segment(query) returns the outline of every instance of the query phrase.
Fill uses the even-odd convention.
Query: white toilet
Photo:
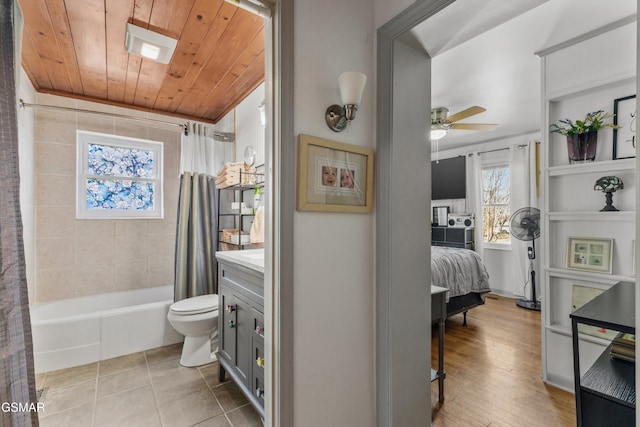
[[[186,367],[194,367],[210,363],[217,360],[214,352],[217,346],[218,312],[218,294],[210,294],[184,299],[171,305],[167,318],[170,323],[176,331],[185,336],[180,364]]]

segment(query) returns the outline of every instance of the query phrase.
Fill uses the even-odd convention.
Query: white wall
[[[294,216],[294,356],[294,426],[375,426],[374,314],[374,214],[296,212]],[[294,129],[296,137],[301,133],[365,147],[374,148],[374,126],[373,114],[375,103],[373,6],[370,0],[319,2],[315,0],[295,0]],[[324,112],[329,105],[340,102],[338,74],[351,70],[363,71],[368,78],[356,119],[343,133],[334,133],[325,125]]]
[[[256,166],[264,164],[265,160],[265,130],[261,122],[259,110],[259,106],[265,100],[265,85],[263,83],[250,94],[236,107],[235,112],[236,153],[235,157],[237,162],[244,160],[244,151],[247,146],[252,146],[256,151]]]

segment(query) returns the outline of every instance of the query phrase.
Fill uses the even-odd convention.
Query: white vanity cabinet
[[[217,353],[219,365],[219,380],[224,380],[227,374],[232,378],[254,406],[260,415],[264,418],[264,360],[264,299],[263,292],[264,273],[255,267],[256,257],[252,257],[254,250],[240,251],[217,252],[218,261],[219,327],[219,349]]]

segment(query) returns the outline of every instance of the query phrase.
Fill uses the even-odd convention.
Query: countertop
[[[217,251],[215,255],[218,260],[222,262],[226,262],[242,266],[250,269],[264,275],[264,249],[249,249],[247,250],[223,251]]]

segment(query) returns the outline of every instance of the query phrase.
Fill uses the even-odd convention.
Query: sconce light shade
[[[177,40],[166,36],[132,24],[127,22],[125,38],[125,46],[128,52],[145,57],[164,64],[168,64],[173,54],[177,44]]]
[[[354,71],[340,73],[339,80],[339,84],[342,102],[343,105],[358,105],[360,104],[367,77],[362,73]]]
[[[343,106],[335,104],[327,108],[325,115],[325,119],[328,125],[334,132],[342,132],[350,122],[355,119],[355,115],[361,100],[366,81],[366,75],[362,73],[354,71],[340,73],[339,80],[339,84],[342,102]]]
[[[263,128],[266,127],[266,105],[264,99],[260,105],[259,104],[259,109],[261,124]]]

